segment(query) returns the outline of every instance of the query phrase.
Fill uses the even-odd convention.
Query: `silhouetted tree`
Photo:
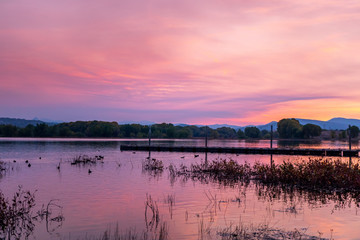
[[[322,135],[321,134],[321,132],[322,130],[320,126],[312,124],[307,124],[303,126],[302,129],[303,134],[304,138],[310,138],[314,137]]]
[[[350,131],[351,138],[355,138],[358,137],[360,129],[359,131],[359,128],[356,126],[350,126],[348,130]]]
[[[259,138],[260,136],[260,130],[256,127],[246,127],[245,129],[245,133],[246,137],[253,138]]]
[[[215,130],[217,131],[219,135],[218,137],[224,139],[235,139],[237,138],[237,134],[235,130],[232,128],[226,127],[222,127]]]
[[[284,119],[280,120],[277,124],[277,129],[280,138],[302,138],[302,127],[298,120],[297,120],[293,118],[291,119]]]
[[[244,131],[243,132],[240,128],[237,132],[237,135],[239,139],[243,139],[246,138]]]

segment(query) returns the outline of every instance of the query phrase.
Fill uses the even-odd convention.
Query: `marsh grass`
[[[48,227],[52,222],[56,222],[61,224],[64,219],[63,215],[52,215],[52,207],[54,206],[53,201],[50,201],[45,211],[44,207],[36,213],[34,213],[35,201],[35,192],[24,191],[20,185],[17,191],[10,200],[4,197],[3,193],[0,190],[0,239],[28,239],[33,232],[35,227],[35,222],[41,222],[45,217],[46,221],[47,230],[49,229]],[[55,205],[60,208],[62,208],[58,205]]]
[[[168,194],[166,198],[164,200],[165,203],[168,204],[168,208],[171,220],[173,217],[173,208],[175,204],[175,194]]]
[[[151,195],[147,194],[146,196],[145,207],[145,218],[146,228],[149,230],[157,229],[158,226],[160,221],[160,216],[158,207],[157,202],[152,199]]]
[[[288,161],[281,164],[272,166],[258,163],[253,166],[253,177],[263,183],[278,184],[285,184],[295,186],[302,188],[315,189],[322,189],[342,191],[347,191],[358,192],[360,188],[360,167],[358,163],[353,164],[349,167],[348,163],[346,163],[340,160],[324,159],[319,158],[313,159],[308,159],[310,160],[293,163]]]
[[[339,191],[342,192],[353,192],[360,193],[360,165],[357,163],[350,166],[346,163],[338,159],[336,160],[319,158],[313,159],[294,163],[287,161],[277,165],[273,165],[261,163],[257,163],[252,166],[248,163],[240,164],[233,160],[222,159],[208,163],[199,163],[193,164],[189,167],[182,165],[177,169],[173,166],[169,167],[170,178],[182,177],[184,179],[200,180],[201,182],[216,181],[223,184],[231,184],[240,182],[247,183],[251,180],[255,180],[256,182],[269,185],[282,185],[291,186],[302,189],[313,190]]]
[[[144,170],[149,171],[162,172],[164,168],[163,162],[154,158],[148,158],[143,162],[143,166],[142,164]]]
[[[100,156],[90,157],[87,155],[77,155],[79,156],[74,157],[71,162],[71,165],[79,165],[83,166],[92,165],[96,165],[98,162],[103,163],[103,157],[101,158],[98,157]]]
[[[32,210],[35,205],[35,194],[28,191],[24,191],[20,185],[17,191],[10,200],[5,198],[2,192],[0,192],[0,239],[19,239],[22,237],[28,238],[34,230],[35,224],[34,218]]]
[[[158,177],[162,174],[164,169],[164,165],[162,161],[157,159],[148,157],[147,159],[142,162],[142,172],[148,174],[153,177]]]
[[[249,182],[252,176],[252,169],[249,163],[239,164],[233,160],[221,159],[217,161],[213,161],[209,163],[199,163],[191,164],[190,167],[183,165],[178,169],[172,165],[169,168],[170,178],[182,177],[184,181],[188,179],[197,180],[206,183],[210,180],[211,181],[217,181],[223,184],[230,184],[234,183],[238,181]]]

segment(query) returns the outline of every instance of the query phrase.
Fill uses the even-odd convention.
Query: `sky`
[[[0,0],[0,117],[35,118],[67,121],[86,120],[125,121],[144,121],[201,124],[233,124],[237,125],[260,124],[291,117],[325,120],[335,117],[360,118],[360,1],[354,0],[185,0],[60,0]]]

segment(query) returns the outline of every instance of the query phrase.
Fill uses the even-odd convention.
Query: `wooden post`
[[[351,150],[351,132],[350,127],[352,126],[349,125],[348,133],[349,137],[349,150]]]
[[[273,144],[273,127],[271,124],[271,133],[270,138],[271,136],[270,143],[270,147],[272,150]]]
[[[273,146],[273,127],[271,124],[271,127],[270,138],[271,136],[270,141],[270,147],[272,150]],[[272,153],[270,159],[271,167],[273,167],[273,157]]]
[[[149,125],[149,131],[148,135],[149,139],[149,146],[151,146],[151,125]]]
[[[208,139],[207,128],[209,127],[205,126],[205,148],[209,147],[208,146]]]

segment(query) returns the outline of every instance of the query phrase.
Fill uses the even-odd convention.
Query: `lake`
[[[248,184],[239,183],[227,184],[206,180],[171,177],[167,168],[171,165],[177,166],[205,162],[205,153],[195,157],[194,153],[152,152],[150,157],[162,161],[165,168],[162,172],[147,171],[143,169],[143,163],[150,154],[146,152],[120,152],[120,144],[148,144],[147,140],[117,139],[21,139],[1,138],[0,143],[0,160],[10,164],[11,169],[0,177],[0,188],[6,197],[11,198],[20,184],[24,190],[35,191],[36,206],[35,212],[52,201],[53,216],[60,214],[65,218],[60,221],[37,221],[31,239],[94,239],[101,236],[109,229],[112,233],[117,229],[121,234],[134,233],[139,234],[147,233],[151,236],[158,234],[161,227],[165,227],[170,239],[221,239],[220,232],[238,226],[249,229],[264,226],[273,229],[281,229],[285,231],[298,231],[308,235],[339,239],[359,239],[360,231],[358,227],[360,223],[359,209],[356,198],[337,194],[321,195],[304,191],[288,191],[252,183]],[[273,147],[302,148],[348,148],[347,142],[274,141]],[[240,163],[270,162],[270,155],[207,154],[207,160],[232,159]],[[250,141],[240,140],[210,140],[208,146],[239,147],[269,147],[269,140]],[[152,145],[197,146],[204,146],[204,140],[153,140]],[[85,154],[91,157],[101,155],[105,158],[96,164],[83,166],[72,165],[71,161],[76,157]],[[297,161],[310,158],[297,156],[273,156],[274,163],[280,163],[286,160]],[[152,204],[158,207],[158,219],[154,220],[150,206]],[[359,142],[353,142],[352,149],[359,149]],[[27,159],[31,164],[30,168],[26,163]]]

